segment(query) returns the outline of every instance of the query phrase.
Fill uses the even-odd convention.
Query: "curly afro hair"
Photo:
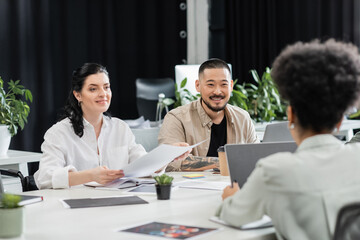
[[[316,132],[331,131],[340,120],[345,112],[358,98],[360,91],[360,60],[358,50],[354,45],[347,43],[339,42],[332,39],[322,43],[317,40],[307,43],[298,42],[285,48],[275,60],[273,66],[271,74],[283,98],[288,101],[298,119],[300,126],[306,129],[311,129]]]

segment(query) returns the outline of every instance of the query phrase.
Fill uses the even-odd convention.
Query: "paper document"
[[[185,181],[176,182],[175,181],[174,186],[177,186],[181,188],[190,188],[197,189],[216,190],[221,191],[227,186],[231,184],[228,182],[210,181],[192,180],[183,180]]]
[[[224,221],[222,220],[218,217],[214,216],[209,219],[210,220],[217,223],[228,226],[236,228],[243,230],[257,229],[260,228],[272,227],[273,225],[269,216],[265,215],[262,218],[262,219],[246,224],[242,225],[239,227],[235,227],[228,224]]]
[[[156,171],[160,169],[173,160],[188,151],[206,141],[206,140],[203,141],[191,146],[175,146],[171,145],[163,144],[157,147],[145,155],[136,160],[132,162],[128,165],[123,168],[124,173],[126,177],[142,177],[147,176],[152,174]]]
[[[95,187],[98,189],[121,189],[139,186],[145,184],[155,184],[156,182],[154,179],[150,178],[145,179],[143,178],[130,178],[124,177],[115,180],[107,184],[101,184],[94,182],[90,182],[83,185],[94,187]]]

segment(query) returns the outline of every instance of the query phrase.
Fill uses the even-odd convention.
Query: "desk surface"
[[[211,227],[220,228],[222,230],[202,236],[196,239],[275,239],[274,228],[242,231],[214,223],[208,220],[214,214],[215,210],[221,202],[221,191],[188,189],[180,188],[172,192],[170,200],[157,200],[155,195],[139,195],[140,197],[149,202],[148,204],[76,209],[65,209],[59,199],[91,197],[125,195],[118,190],[113,191],[105,190],[98,190],[83,186],[60,190],[43,190],[25,193],[29,195],[41,195],[45,198],[43,202],[29,205],[25,207],[25,228],[24,233],[20,239],[32,240],[53,239],[150,239],[165,239],[146,235],[116,232],[117,229],[122,228],[129,227],[147,222],[156,221],[178,224],[190,225],[202,227]],[[217,181],[230,181],[228,177],[219,176],[208,172],[202,180]],[[175,181],[184,179],[180,176],[184,173],[170,173],[175,177]]]

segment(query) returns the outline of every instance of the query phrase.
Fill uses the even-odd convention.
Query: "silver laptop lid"
[[[244,184],[251,173],[253,171],[258,160],[265,157],[278,152],[293,152],[296,150],[297,146],[295,142],[272,142],[270,143],[264,143],[242,144],[226,144],[225,148],[230,176],[231,178],[231,182],[237,181],[241,189]]]
[[[2,180],[1,176],[1,172],[0,175],[0,194],[4,193],[4,189]]]
[[[294,141],[288,128],[288,121],[284,121],[286,122],[274,123],[268,124],[265,129],[264,136],[262,142],[281,142],[286,141],[284,142]]]

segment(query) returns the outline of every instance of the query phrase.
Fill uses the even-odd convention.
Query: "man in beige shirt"
[[[182,161],[174,161],[168,165],[166,171],[198,171],[213,168],[218,166],[217,151],[218,147],[222,146],[228,143],[250,143],[259,142],[252,122],[248,113],[240,108],[233,106],[227,104],[229,100],[233,87],[233,80],[232,80],[229,66],[223,61],[219,59],[210,59],[203,63],[199,69],[199,78],[195,83],[197,91],[200,92],[201,98],[198,100],[172,110],[165,117],[158,138],[159,144],[169,144],[177,142],[185,142],[192,145],[201,141],[206,140],[204,143],[193,149],[191,156]]]

